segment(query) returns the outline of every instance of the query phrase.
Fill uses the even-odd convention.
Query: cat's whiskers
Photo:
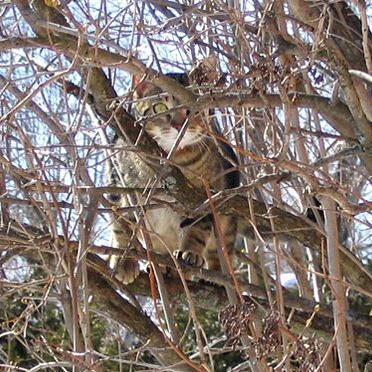
[[[196,138],[196,143],[199,149],[200,148],[202,150],[208,150],[208,146],[205,140],[207,138],[204,134],[200,133],[197,133]]]

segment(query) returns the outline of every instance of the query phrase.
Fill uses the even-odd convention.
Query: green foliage
[[[1,347],[3,350],[7,349],[8,359],[3,361],[20,367],[27,368],[34,366],[42,361],[53,361],[50,351],[45,346],[55,351],[59,348],[69,348],[69,344],[66,333],[62,312],[59,306],[53,303],[47,303],[40,306],[40,300],[33,300],[28,291],[20,291],[2,301],[2,309],[0,317],[1,327],[4,332],[8,332],[8,336],[1,339]]]

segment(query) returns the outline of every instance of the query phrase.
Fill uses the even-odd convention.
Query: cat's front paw
[[[191,266],[198,267],[203,267],[204,263],[204,258],[200,255],[199,254],[189,250],[186,251],[176,250],[173,254],[176,259],[181,261]]]
[[[126,259],[123,263],[119,264],[115,272],[115,276],[117,279],[125,284],[129,284],[131,283],[138,277],[139,273],[139,265],[137,261],[130,259]]]

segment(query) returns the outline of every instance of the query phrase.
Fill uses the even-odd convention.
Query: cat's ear
[[[136,97],[141,98],[145,96],[149,89],[153,87],[153,84],[150,82],[146,80],[143,80],[143,75],[135,75],[133,76],[134,92]]]

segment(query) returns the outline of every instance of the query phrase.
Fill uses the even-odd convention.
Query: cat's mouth
[[[171,125],[168,129],[153,128],[150,130],[148,130],[149,133],[158,144],[165,152],[169,153],[172,148],[178,143],[177,149],[183,149],[188,146],[192,146],[202,141],[204,136],[200,131],[193,129],[187,129],[180,139],[178,138],[183,124],[181,125],[177,125],[177,128]]]

